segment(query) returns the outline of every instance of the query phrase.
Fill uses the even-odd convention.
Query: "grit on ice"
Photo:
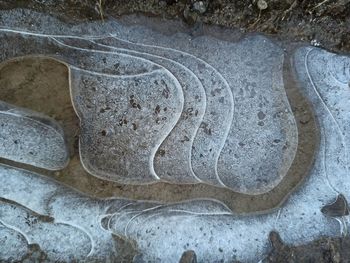
[[[126,25],[114,20],[73,25],[67,25],[53,17],[27,10],[1,11],[0,19],[1,63],[20,57],[41,55],[64,63],[69,69],[70,93],[73,106],[81,126],[79,142],[80,160],[85,170],[95,177],[123,184],[146,185],[159,182],[175,184],[206,184],[248,195],[259,195],[271,191],[285,178],[292,175],[301,151],[300,136],[303,136],[286,92],[285,71],[294,78],[296,87],[310,103],[318,126],[319,140],[313,159],[304,171],[308,174],[298,188],[292,192],[282,205],[271,211],[243,215],[231,210],[222,202],[212,199],[199,199],[173,203],[116,198],[96,199],[37,173],[4,165],[0,165],[0,244],[0,259],[19,260],[27,254],[30,244],[37,244],[51,261],[97,261],[116,260],[122,251],[121,239],[131,243],[142,260],[154,262],[178,262],[185,250],[194,250],[199,262],[233,261],[259,262],[270,250],[268,236],[271,231],[277,231],[285,242],[293,245],[306,243],[322,236],[344,236],[350,223],[347,202],[350,198],[349,160],[350,134],[350,113],[348,107],[350,100],[350,57],[331,53],[322,49],[306,45],[294,49],[291,55],[287,55],[281,43],[261,35],[248,35],[236,41],[222,39],[212,34],[193,36],[185,32],[166,34],[145,25]],[[70,160],[63,130],[59,122],[46,115],[0,101],[0,158],[53,171],[64,169]],[[335,200],[343,206],[343,211],[332,211],[332,204]]]

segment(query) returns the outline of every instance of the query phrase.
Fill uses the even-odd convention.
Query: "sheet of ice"
[[[253,194],[257,194],[269,191],[280,182],[293,161],[297,145],[297,128],[284,90],[282,77],[283,51],[279,46],[267,38],[257,35],[249,36],[237,42],[223,41],[207,35],[192,37],[185,33],[178,33],[165,36],[146,27],[136,25],[126,30],[120,29],[113,32],[113,37],[141,45],[151,53],[155,48],[180,55],[182,62],[185,55],[192,60],[199,60],[203,62],[221,77],[229,87],[228,93],[232,93],[234,98],[234,112],[225,110],[226,116],[230,115],[230,127],[227,127],[226,132],[220,135],[225,141],[219,148],[221,154],[217,155],[209,140],[198,145],[205,147],[198,150],[194,141],[192,156],[199,155],[200,162],[192,161],[193,169],[198,177],[203,180],[201,174],[205,175],[211,162],[204,158],[209,153],[210,157],[215,159],[215,173],[220,183],[238,192]],[[220,103],[214,101],[216,110],[209,110],[209,98],[213,101],[227,99],[227,95],[214,87],[214,91],[206,89],[207,101],[207,110],[215,119],[223,109]],[[213,131],[222,130],[219,126],[202,124],[201,129],[211,138]],[[200,70],[192,70],[197,74],[202,74]],[[215,148],[221,143],[216,139]],[[196,162],[199,167],[197,173],[195,168]],[[204,74],[204,80],[208,78],[208,74]],[[103,39],[94,41],[104,42]],[[142,41],[139,40],[142,33]]]
[[[68,164],[69,158],[69,153],[65,141],[63,130],[57,122],[50,118],[41,114],[14,106],[0,101],[0,157],[14,161],[27,164],[50,170],[58,170],[62,169]]]
[[[202,122],[206,109],[206,94],[202,83],[192,70],[182,63],[168,58],[171,54],[167,56],[156,50],[151,53],[149,49],[144,49],[143,45],[139,45],[113,37],[99,40],[94,40],[98,45],[107,48],[112,51],[125,52],[138,55],[149,59],[153,61],[157,61],[168,68],[181,83],[184,95],[184,105],[182,113],[179,120],[174,128],[158,149],[154,161],[155,171],[159,177],[163,180],[175,183],[197,183],[201,181],[195,174],[192,167],[192,149],[194,140],[197,132]]]
[[[227,135],[227,131],[232,120],[233,108],[233,101],[231,92],[226,81],[216,69],[204,61],[188,53],[174,49],[158,47],[153,45],[142,45],[142,49],[149,53],[154,53],[160,56],[168,58],[183,64],[195,74],[202,83],[206,96],[206,110],[199,128],[192,143],[191,162],[193,171],[198,178],[204,182],[216,185],[223,185],[216,172],[216,162]],[[188,108],[184,108],[185,114],[188,114]],[[183,136],[182,140],[187,139]],[[139,36],[141,32],[137,32]]]
[[[179,151],[184,148],[178,146],[184,144],[186,152],[191,147],[190,159],[185,155],[185,162],[191,161],[192,168],[195,174],[191,174],[195,179],[187,182],[200,181],[223,186],[215,171],[216,161],[226,136],[225,134],[228,126],[231,121],[232,109],[231,95],[226,82],[217,71],[208,64],[201,60],[189,54],[173,49],[169,49],[153,46],[138,45],[113,36],[113,37],[92,41],[101,45],[97,48],[105,47],[120,52],[133,52],[132,49],[142,50],[142,52],[135,52],[137,55],[153,57],[147,53],[153,54],[162,59],[173,63],[182,64],[187,67],[187,71],[193,72],[201,82],[206,94],[206,113],[202,119],[199,129],[189,116],[199,117],[200,112],[195,108],[199,107],[203,109],[202,101],[204,101],[203,94],[192,95],[191,92],[195,92],[198,88],[189,85],[191,79],[185,79],[182,77],[183,88],[186,98],[182,117],[167,139],[163,143],[159,149],[155,164],[156,170],[160,171],[160,177],[175,183],[179,177],[178,183],[182,181],[183,173],[188,173],[188,171],[179,171],[183,164],[179,165],[184,157],[173,157],[175,156],[184,155],[184,153]],[[130,51],[122,48],[116,48],[119,46],[129,47]],[[193,109],[193,103],[200,103]],[[176,71],[172,71],[173,74],[180,75]],[[221,93],[220,98],[214,94]],[[197,132],[196,137],[191,131]],[[192,105],[187,105],[188,101]],[[201,152],[197,151],[200,147]],[[190,138],[195,136],[194,140]],[[174,167],[178,167],[175,169],[170,169]]]
[[[339,149],[334,153],[340,161],[350,152],[341,150],[341,141],[330,140],[334,126],[334,119],[330,117],[332,112],[321,101],[332,101],[334,92],[324,92],[320,99],[318,90],[324,90],[329,79],[325,78],[316,84],[313,80],[319,79],[319,73],[313,71],[311,65],[321,65],[327,73],[329,59],[320,62],[317,57],[334,55],[322,50],[306,47],[298,50],[294,57],[294,66],[302,88],[314,107],[316,116],[320,123],[321,143],[309,176],[304,183],[279,210],[263,215],[254,215],[240,216],[232,214],[221,204],[208,200],[194,201],[171,205],[167,205],[119,200],[98,201],[85,197],[50,180],[35,174],[7,167],[1,167],[0,178],[0,195],[18,203],[44,215],[52,215],[64,222],[79,226],[86,231],[91,221],[93,228],[88,232],[96,240],[108,240],[109,231],[129,240],[134,240],[145,261],[178,262],[184,250],[195,250],[199,261],[228,261],[236,259],[248,262],[257,262],[270,248],[266,237],[271,230],[278,231],[285,242],[295,245],[311,241],[321,236],[340,236],[342,230],[336,220],[325,216],[321,211],[322,207],[331,202],[341,193],[349,200],[349,181],[345,176],[348,168],[326,153],[328,149]],[[340,89],[335,78],[332,87],[338,90],[340,98],[348,98],[350,89]],[[333,106],[334,112],[343,112],[345,120],[349,115],[346,103]],[[107,227],[95,229],[96,224],[108,216]],[[108,242],[94,241],[103,249]],[[345,225],[348,217],[338,218]],[[326,167],[333,167],[335,172],[330,172]],[[46,204],[45,200],[50,200],[51,205]],[[105,209],[98,208],[98,204]],[[118,253],[117,247],[114,253]],[[315,53],[313,58],[310,54]]]
[[[171,78],[165,70],[161,70],[130,77],[119,78],[112,76],[99,77],[95,74],[71,68],[71,80],[73,99],[81,120],[82,135],[80,137],[80,146],[81,160],[84,166],[90,173],[105,179],[116,181],[122,183],[136,183],[141,184],[153,182],[159,179],[158,175],[154,172],[153,161],[156,151],[161,143],[172,129],[176,123],[181,113],[183,102],[182,94],[178,92],[178,82]]]
[[[115,259],[120,251],[109,228],[103,228],[103,219],[107,217],[113,222],[113,216],[122,212],[121,216],[127,216],[131,213],[137,211],[144,212],[148,209],[153,210],[157,209],[182,212],[192,214],[223,214],[228,215],[232,212],[224,205],[214,200],[197,200],[168,205],[158,203],[112,199],[98,200],[86,196],[54,181],[34,173],[5,166],[0,166],[0,196],[12,201],[11,203],[0,203],[0,221],[6,224],[7,228],[14,229],[25,236],[28,244],[37,243],[44,252],[49,254],[49,260],[102,260]],[[56,241],[57,235],[62,234],[62,228],[66,227],[65,234],[69,233],[68,242],[61,244]],[[60,248],[61,253],[56,254],[53,250],[55,241]],[[72,250],[80,248],[79,252],[69,255]],[[31,224],[25,224],[30,219]],[[69,245],[71,241],[76,245]],[[66,239],[60,239],[64,243]],[[48,231],[53,234],[47,235]],[[11,241],[10,245],[16,243]],[[64,249],[68,250],[62,253]]]
[[[94,49],[128,54],[141,57],[147,59],[168,69],[174,75],[181,85],[184,96],[184,103],[182,112],[180,118],[170,133],[158,149],[154,161],[154,169],[158,177],[163,180],[175,183],[196,183],[201,182],[194,173],[191,166],[191,158],[192,144],[196,133],[201,123],[205,111],[206,101],[203,85],[195,74],[183,65],[179,63],[161,56],[153,55],[142,52],[142,48],[138,48],[141,52],[125,48],[125,43],[119,41],[114,38],[106,38],[99,41],[105,43],[110,45],[98,44],[93,44],[99,40],[86,40],[70,38],[70,39],[61,39],[66,44],[77,47],[87,47]],[[162,112],[168,111],[168,107],[162,107],[158,104],[154,110],[154,114],[160,121]]]
[[[71,47],[51,37],[37,37],[33,35],[2,33],[12,35],[5,39],[17,38],[18,47],[11,50],[17,56],[21,56],[39,53],[59,59],[70,65],[71,92],[75,109],[81,120],[82,131],[80,141],[81,160],[87,170],[96,176],[122,183],[137,183],[141,184],[153,182],[159,179],[154,171],[153,162],[155,154],[161,143],[173,128],[180,116],[183,106],[183,95],[181,87],[177,79],[167,70],[147,60],[126,54],[108,53],[101,51],[92,51],[88,49]],[[29,45],[32,48],[28,50],[22,47]],[[3,59],[11,58],[5,53]],[[163,109],[158,113],[157,108]]]
[[[27,246],[28,245],[24,236],[23,236],[18,232],[17,231],[10,228],[5,227],[4,225],[0,223],[0,259],[4,261],[8,261],[8,262],[13,259],[16,258],[20,259],[26,255],[28,251]]]
[[[276,230],[281,233],[285,241],[292,243],[303,243],[314,239],[322,235],[334,235],[339,234],[338,222],[325,217],[320,212],[320,207],[331,200],[335,194],[326,195],[330,190],[329,186],[324,182],[325,178],[316,168],[313,172],[312,177],[302,189],[294,195],[281,212],[276,212],[266,215],[236,216],[223,205],[213,200],[197,200],[174,204],[144,203],[125,200],[94,200],[39,175],[24,171],[2,166],[0,173],[0,194],[27,207],[35,212],[54,218],[54,222],[77,227],[86,233],[90,238],[93,249],[89,255],[101,260],[113,253],[118,253],[118,247],[111,247],[111,232],[129,240],[134,240],[144,259],[153,261],[158,259],[162,262],[177,262],[184,250],[193,249],[201,262],[205,259],[212,261],[237,259],[252,262],[260,258],[268,251],[269,245],[267,239],[269,231]],[[102,221],[107,215],[111,215],[107,229],[101,227]],[[43,248],[40,233],[32,237]],[[85,258],[76,254],[73,259]],[[37,202],[38,198],[48,202]],[[12,188],[16,190],[23,185],[18,191],[11,191]],[[16,220],[10,224],[17,224]]]
[[[207,93],[207,109],[201,127],[198,131],[194,140],[195,150],[192,150],[192,165],[195,175],[203,177],[201,180],[214,184],[220,184],[219,180],[216,173],[216,162],[223,144],[232,119],[233,107],[233,101],[231,92],[226,81],[216,69],[204,61],[190,54],[173,49],[170,49],[172,58],[162,54],[170,52],[166,49],[161,49],[157,55],[174,60],[184,65],[194,72],[200,79]],[[91,35],[105,36],[117,31],[126,36],[131,29],[122,25],[115,21],[110,21],[104,24],[103,28],[97,23],[87,25],[71,26],[67,28],[63,24],[52,18],[44,18],[42,14],[37,13],[38,17],[35,20],[35,16],[32,12],[24,11],[20,13],[12,12],[4,14],[1,18],[0,25],[12,31],[16,29],[20,31],[30,31],[39,34],[49,34],[78,36],[83,37],[90,34],[87,38],[91,39]],[[24,17],[28,17],[27,23],[21,19],[17,19],[15,23],[11,21],[17,16]],[[144,37],[141,30],[137,34],[141,39]],[[214,95],[218,92],[222,92],[221,97]],[[42,23],[38,23],[38,18],[43,19]],[[32,24],[30,28],[26,28],[28,24]],[[220,107],[215,106],[219,103]],[[58,25],[52,26],[56,23]],[[203,160],[205,156],[206,161]]]
[[[309,97],[315,106],[321,125],[321,130],[325,133],[324,140],[327,145],[324,149],[323,153],[326,158],[330,159],[329,163],[326,163],[324,168],[329,180],[330,185],[339,192],[344,194],[349,201],[350,195],[350,155],[350,114],[349,110],[350,100],[350,57],[331,53],[324,50],[308,47],[297,51],[295,55],[295,68],[300,79],[305,87],[307,87],[306,92],[313,95]]]
[[[195,200],[174,204],[166,204],[118,199],[110,200],[93,199],[38,174],[0,165],[0,220],[0,234],[11,236],[5,243],[8,253],[0,252],[4,259],[13,253],[11,243],[15,248],[26,243],[37,243],[54,260],[90,260],[103,261],[114,260],[122,251],[112,235],[134,242],[144,261],[177,262],[185,250],[195,250],[199,262],[233,261],[258,262],[269,250],[268,233],[273,230],[278,231],[284,241],[290,244],[301,244],[323,236],[340,236],[349,224],[349,215],[328,217],[320,211],[324,206],[334,201],[339,194],[350,200],[349,159],[349,108],[350,57],[333,54],[313,47],[304,47],[297,50],[293,58],[293,64],[300,87],[313,106],[319,123],[321,140],[309,175],[303,183],[278,210],[258,215],[237,215],[215,200]],[[80,117],[85,114],[86,131],[96,131],[101,128],[100,123],[90,126],[94,121],[109,125],[108,118],[97,117],[97,110],[105,113],[107,107],[99,107],[109,99],[120,108],[129,103],[130,110],[142,110],[124,87],[137,90],[136,80],[148,82],[161,76],[172,84],[174,95],[180,102],[169,101],[180,106],[173,111],[176,116],[161,139],[157,139],[159,146],[169,136],[180,119],[182,107],[187,101],[187,93],[183,92],[184,79],[177,78],[173,70],[180,68],[190,76],[190,70],[202,84],[206,95],[206,109],[203,119],[212,114],[208,113],[210,96],[215,105],[218,94],[209,92],[210,81],[214,79],[220,91],[234,96],[234,114],[232,118],[227,118],[233,105],[227,102],[225,111],[218,111],[225,119],[220,119],[221,128],[216,135],[214,154],[206,157],[212,172],[198,175],[195,163],[200,163],[192,150],[191,164],[195,175],[205,182],[215,184],[221,181],[234,190],[253,194],[266,191],[283,178],[294,156],[296,144],[296,126],[282,84],[282,52],[277,44],[261,36],[252,36],[235,43],[220,40],[207,36],[188,39],[187,33],[168,36],[138,26],[129,28],[114,22],[113,27],[107,23],[106,28],[115,28],[114,38],[122,37],[130,42],[139,43],[141,29],[143,33],[142,45],[123,46],[121,40],[93,39],[90,46],[84,46],[89,38],[74,44],[67,37],[57,36],[52,33],[68,34],[85,31],[78,27],[68,28],[51,18],[46,30],[38,21],[44,17],[39,15],[33,27],[35,34],[23,32],[26,24],[19,20],[12,22],[14,13],[0,16],[0,25],[19,27],[22,32],[0,28],[4,51],[1,55],[1,61],[19,55],[28,55],[37,52],[65,61],[71,69],[72,84],[73,102]],[[250,139],[246,151],[250,158],[242,159],[242,167],[232,170],[226,162],[235,158],[234,154],[243,153],[246,139]],[[257,162],[264,156],[274,172],[266,179],[262,162]],[[154,109],[154,97],[144,97],[148,110]],[[193,147],[201,131],[206,134],[204,127],[200,127],[194,139]],[[199,146],[213,139],[203,135],[203,141],[198,141]],[[54,250],[55,244],[66,253],[57,254]],[[111,131],[105,127],[102,137],[108,137]],[[14,41],[22,45],[12,49],[10,45]],[[34,220],[35,224],[26,224],[26,217]],[[114,62],[120,60],[121,69],[114,67]],[[84,143],[102,143],[91,138]],[[247,171],[254,165],[261,168],[256,171]],[[92,23],[91,30],[99,29],[103,33],[98,25]],[[13,231],[21,233],[21,237],[14,238]],[[106,96],[98,96],[99,92],[111,92]],[[86,105],[100,105],[91,109]],[[210,144],[202,146],[204,152]],[[96,58],[96,66],[90,63]],[[44,235],[47,230],[53,235]],[[144,174],[138,171],[144,181]],[[263,120],[263,125],[255,124]],[[25,249],[17,257],[23,256]],[[144,88],[141,94],[147,94]],[[92,98],[96,101],[86,102]]]
[[[24,237],[28,244],[40,244],[41,249],[47,254],[49,258],[61,261],[67,261],[74,258],[86,258],[91,250],[92,245],[90,241],[89,236],[77,227],[67,224],[54,222],[47,218],[42,218],[29,210],[19,205],[0,201],[0,223],[11,229],[16,230]]]
[[[284,89],[283,76],[283,49],[270,40],[262,36],[251,36],[234,45],[220,42],[212,38],[198,40],[199,45],[208,51],[202,54],[212,54],[214,46],[222,51],[217,56],[217,60],[209,56],[204,58],[219,70],[231,85],[232,92],[235,96],[235,112],[230,131],[218,161],[217,169],[220,177],[225,185],[238,192],[250,194],[260,194],[272,190],[286,175],[294,159],[298,143],[298,133],[296,123]],[[228,63],[228,61],[235,61],[235,63]]]
[[[236,259],[248,262],[255,262],[262,258],[269,248],[267,236],[272,229],[278,231],[285,242],[292,244],[298,244],[310,241],[324,235],[331,236],[339,236],[341,232],[337,221],[322,214],[321,208],[335,199],[339,191],[336,187],[331,185],[330,178],[343,181],[343,187],[349,186],[349,181],[345,180],[342,173],[334,173],[328,174],[325,168],[335,160],[325,155],[325,149],[339,146],[332,144],[332,140],[326,140],[333,127],[332,118],[326,118],[328,112],[322,103],[310,80],[301,78],[307,68],[300,67],[307,61],[312,64],[313,60],[305,56],[306,48],[298,51],[293,59],[302,87],[313,104],[321,126],[321,143],[315,159],[315,163],[307,179],[298,191],[292,194],[288,201],[277,211],[262,215],[241,216],[230,214],[221,204],[210,201],[195,201],[172,205],[165,205],[148,203],[144,204],[125,200],[114,200],[115,204],[111,205],[112,200],[107,200],[107,209],[102,210],[96,209],[96,203],[100,203],[69,190],[48,179],[35,174],[1,166],[0,179],[0,195],[44,214],[54,215],[66,221],[86,229],[90,222],[95,222],[96,218],[101,220],[110,214],[108,228],[103,230],[99,229],[103,233],[110,231],[127,239],[135,241],[145,260],[167,262],[177,262],[184,250],[195,250],[199,261],[227,261]],[[52,205],[47,205],[39,200],[54,200]],[[350,91],[343,89],[341,96],[346,97]],[[349,191],[343,188],[345,198],[349,198]],[[338,151],[337,155],[342,159],[344,152]],[[325,51],[309,49],[316,53]],[[318,83],[318,88],[323,87],[323,83]],[[102,246],[107,243],[95,242]],[[343,165],[338,169],[347,169]],[[94,238],[99,238],[99,234],[95,234]],[[347,108],[336,108],[340,111]],[[333,93],[327,93],[330,98]],[[33,200],[28,202],[30,196]]]
[[[109,213],[113,213],[133,201],[108,199],[102,201],[88,197],[76,191],[47,178],[34,173],[5,166],[0,166],[0,195],[3,200],[10,200],[10,203],[0,202],[0,220],[7,228],[22,234],[28,244],[38,244],[43,251],[48,254],[49,260],[53,261],[62,260],[60,261],[82,260],[102,262],[117,260],[120,253],[119,246],[112,234],[101,227],[102,218]],[[1,259],[8,257],[12,253],[10,248],[6,253],[8,247],[16,247],[22,239],[7,239],[6,246],[0,248]],[[15,259],[19,260],[24,252],[16,255]],[[23,249],[18,251],[27,251]]]
[[[68,64],[71,69],[71,85],[72,99],[83,128],[80,142],[82,161],[86,169],[95,176],[121,183],[138,184],[155,182],[159,180],[175,183],[193,183],[202,182],[229,188],[240,193],[258,194],[270,191],[284,178],[294,158],[297,145],[297,128],[283,86],[282,75],[283,53],[279,45],[262,36],[251,36],[237,42],[226,41],[207,35],[193,37],[186,33],[164,34],[144,26],[133,26],[111,21],[102,24],[97,22],[72,26],[67,26],[59,21],[41,14],[36,16],[43,23],[34,22],[28,27],[34,16],[30,11],[12,11],[0,17],[0,24],[4,50],[2,61],[17,56],[37,54],[53,57]],[[148,88],[137,87],[138,77],[151,84],[150,78],[157,78],[168,81],[160,95],[157,84]],[[15,16],[28,16],[27,22],[20,19],[13,21]],[[90,90],[84,86],[96,86],[96,91]],[[114,89],[107,87],[115,85],[119,87]],[[131,93],[127,86],[133,87]],[[129,106],[123,101],[129,100]],[[132,91],[137,91],[137,97]]]
[[[328,81],[333,82],[332,89],[337,89],[337,97],[346,98],[350,95],[350,90],[345,88],[341,89],[334,79],[323,78],[328,70],[329,56],[338,56],[322,50],[308,47],[299,49],[294,56],[294,64],[301,86],[312,103],[321,128],[321,143],[315,159],[315,163],[307,179],[298,191],[292,194],[288,201],[277,211],[264,215],[238,216],[201,216],[178,212],[160,211],[163,209],[148,210],[124,221],[124,227],[119,226],[114,230],[121,235],[127,235],[130,239],[135,239],[146,260],[157,260],[171,262],[177,262],[184,250],[195,250],[199,261],[229,261],[233,259],[238,259],[247,262],[257,262],[267,250],[268,244],[266,237],[268,232],[272,230],[278,231],[285,242],[295,245],[311,241],[322,236],[340,236],[348,223],[348,216],[333,219],[324,215],[321,211],[322,207],[331,202],[341,193],[349,200],[349,181],[346,176],[348,168],[339,162],[349,154],[348,150],[341,150],[341,140],[332,140],[334,125],[334,120],[329,109],[322,103],[322,99],[328,102],[334,100],[334,92],[324,92],[323,97],[320,98],[318,90],[325,90]],[[346,103],[342,104],[332,104],[334,112],[342,112],[344,125],[348,124],[347,120],[350,114]],[[344,61],[350,61],[349,57],[339,59],[333,59],[333,61],[341,61],[342,66],[333,65],[342,69],[347,74],[349,67]],[[324,69],[319,72],[310,73],[312,69],[310,64]],[[327,149],[332,149],[336,158],[326,153]],[[319,56],[326,56],[324,61],[318,60]],[[344,83],[350,83],[350,77],[346,77]],[[171,244],[171,249],[166,249],[164,244]],[[333,172],[328,171],[327,167],[333,167]],[[309,57],[311,52],[315,53],[315,57]],[[316,85],[313,79],[320,80]],[[342,222],[340,228],[337,221]]]

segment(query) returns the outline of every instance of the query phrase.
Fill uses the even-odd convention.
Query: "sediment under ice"
[[[98,23],[71,27],[67,27],[50,17],[34,25],[30,34],[19,19],[13,19],[16,13],[9,12],[1,16],[2,61],[18,56],[37,54],[53,57],[68,64],[71,71],[71,89],[74,107],[80,118],[83,132],[80,139],[82,159],[86,169],[96,176],[129,183],[144,183],[161,180],[178,183],[202,182],[229,187],[234,191],[255,194],[270,190],[285,176],[294,157],[297,141],[296,125],[283,86],[282,72],[283,52],[277,44],[262,36],[253,36],[234,43],[220,40],[209,36],[196,37],[188,41],[188,34],[165,35],[140,27],[127,27],[115,22],[107,23],[102,31]],[[278,231],[287,244],[301,244],[323,236],[339,236],[347,231],[350,216],[328,217],[321,212],[322,207],[334,201],[339,194],[350,200],[349,159],[349,146],[350,58],[312,47],[301,47],[294,52],[292,63],[299,86],[313,106],[320,128],[320,144],[315,155],[315,161],[302,185],[276,210],[257,215],[238,215],[216,200],[194,200],[173,204],[115,199],[94,199],[38,174],[2,165],[0,169],[0,240],[3,244],[0,255],[5,260],[11,257],[18,260],[26,253],[25,245],[37,243],[51,260],[92,260],[101,261],[118,258],[119,246],[113,235],[133,242],[145,261],[178,262],[184,250],[195,250],[199,262],[231,261],[235,259],[247,262],[258,262],[269,250],[268,233],[273,230]],[[105,163],[108,158],[121,155],[122,143],[134,146],[132,155],[137,167],[131,167],[134,163],[122,162],[117,158]],[[112,36],[96,37],[96,32],[111,32]],[[162,159],[168,151],[173,151],[174,159],[166,156],[162,167]],[[34,16],[37,22],[39,14],[28,13],[26,23]],[[180,160],[187,160],[182,171],[178,168]],[[38,131],[48,123],[41,119]],[[9,119],[8,123],[19,125],[15,119]],[[142,140],[148,142],[147,147],[142,148]],[[139,140],[132,144],[127,139]],[[274,173],[266,173],[266,169],[271,169]],[[223,109],[219,107],[223,97]],[[140,44],[141,31],[144,38]]]

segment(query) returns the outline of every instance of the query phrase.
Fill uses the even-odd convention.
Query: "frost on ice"
[[[122,252],[122,241],[129,242],[144,261],[178,262],[183,252],[189,250],[195,251],[199,262],[231,261],[258,262],[269,250],[268,233],[276,230],[287,244],[301,244],[323,236],[339,236],[346,233],[349,222],[348,200],[350,199],[349,147],[350,57],[334,54],[315,47],[301,47],[294,51],[291,59],[286,57],[280,44],[260,35],[247,36],[238,41],[223,40],[209,34],[191,37],[186,33],[166,34],[141,26],[127,26],[116,21],[68,26],[51,17],[28,11],[13,11],[0,14],[1,61],[38,54],[61,61],[69,67],[72,104],[80,120],[81,131],[79,145],[81,162],[86,170],[96,177],[125,184],[148,184],[162,181],[177,184],[190,184],[203,183],[226,188],[243,194],[256,195],[273,190],[289,173],[298,152],[300,131],[285,90],[284,63],[291,63],[293,77],[298,87],[312,106],[319,125],[320,140],[314,156],[314,161],[305,180],[278,209],[261,214],[239,215],[222,203],[211,199],[190,200],[177,203],[148,202],[123,199],[99,199],[87,196],[57,182],[36,173],[4,165],[0,166],[0,258],[19,260],[27,253],[29,244],[38,244],[50,259],[61,261],[80,260],[95,261],[116,260]],[[69,160],[64,135],[60,126],[55,120],[34,112],[1,102],[0,107],[0,157],[50,170],[63,169]],[[29,21],[38,21],[28,28]],[[26,20],[14,18],[24,16]]]

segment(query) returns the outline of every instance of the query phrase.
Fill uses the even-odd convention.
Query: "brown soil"
[[[84,20],[98,20],[105,19],[109,16],[118,17],[127,14],[143,13],[149,16],[155,16],[165,18],[174,18],[183,20],[187,24],[203,23],[239,29],[243,32],[261,32],[274,35],[286,41],[304,41],[309,42],[313,40],[321,44],[324,48],[340,51],[350,51],[350,0],[265,0],[267,8],[263,10],[258,9],[258,0],[202,0],[205,6],[203,14],[194,4],[200,0],[71,0],[63,0],[59,1],[53,0],[20,0],[14,1],[0,0],[0,9],[6,9],[18,7],[29,8],[55,15],[68,22],[74,22]]]
[[[266,261],[268,262],[295,263],[293,262],[304,263],[346,263],[350,262],[350,238],[323,238],[314,242],[307,244],[295,247],[284,244],[277,233],[271,231],[270,236],[270,241],[272,245],[272,250]]]

